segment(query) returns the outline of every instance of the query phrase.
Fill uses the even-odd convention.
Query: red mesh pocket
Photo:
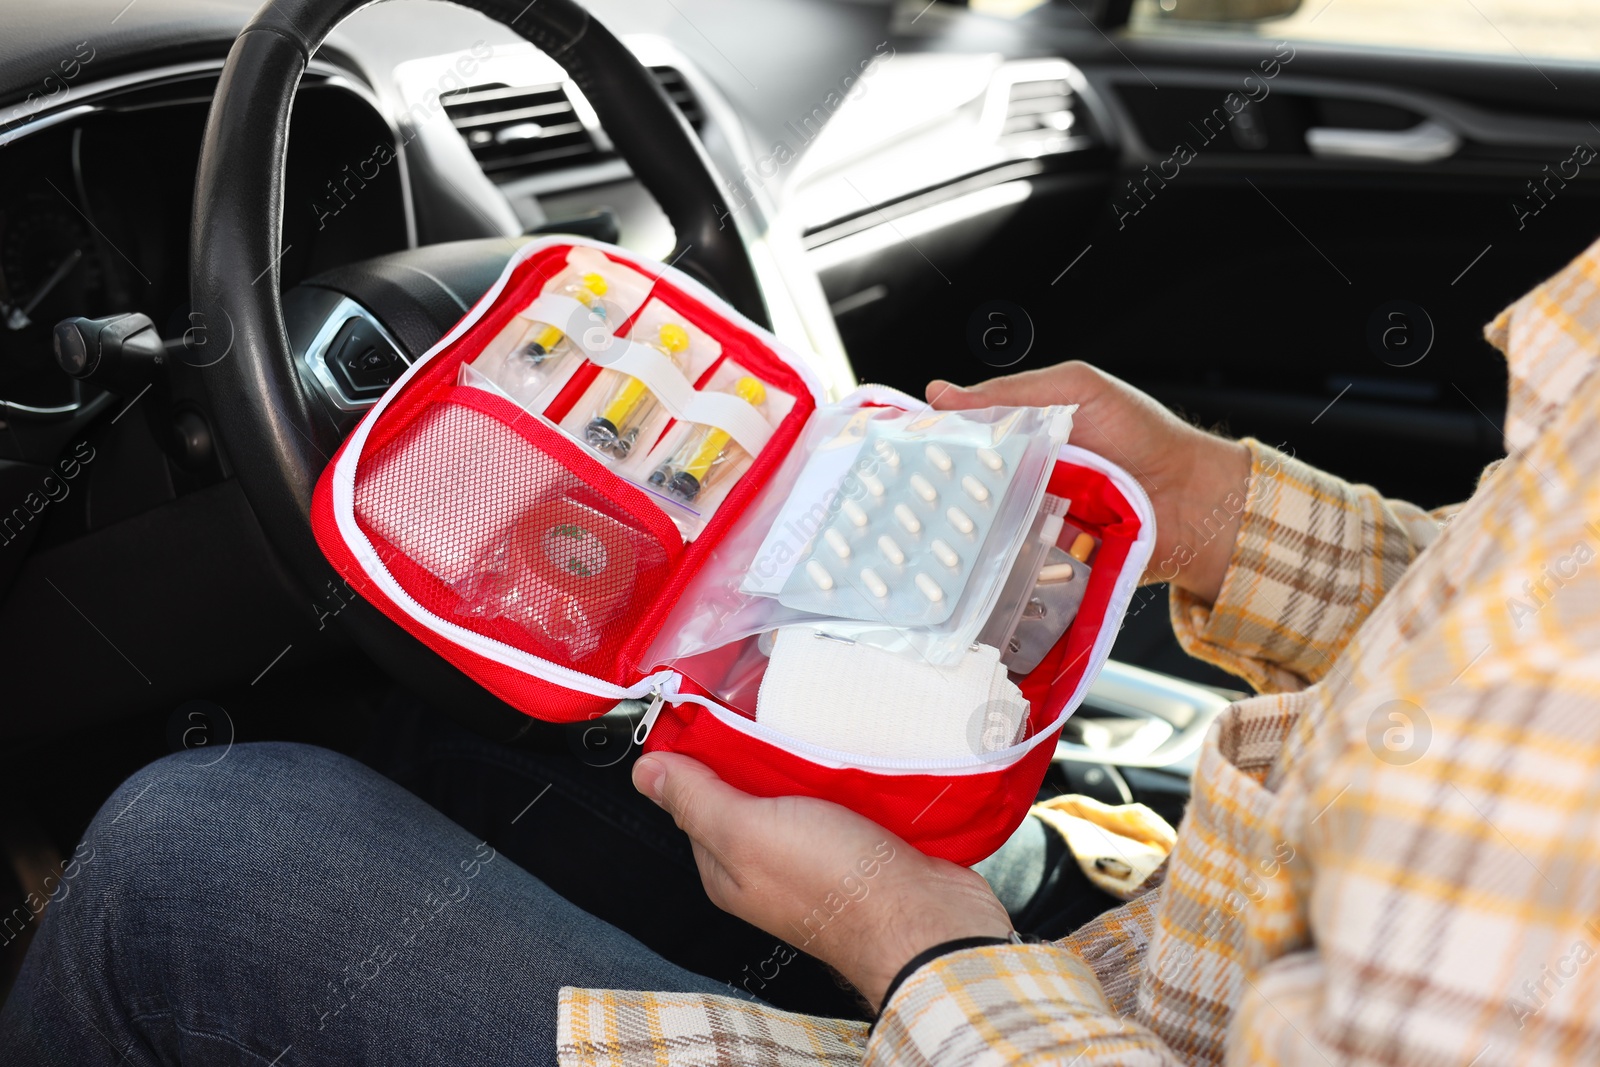
[[[538,656],[611,681],[621,681],[617,654],[682,547],[673,524],[635,488],[615,476],[559,432],[505,400],[472,388],[457,388],[435,403],[358,469],[354,490],[355,515],[395,578],[428,612]]]

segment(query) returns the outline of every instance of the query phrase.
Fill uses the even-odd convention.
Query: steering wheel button
[[[367,319],[356,317],[346,321],[327,348],[326,364],[344,393],[351,399],[375,398],[389,388],[405,368],[405,362],[379,329]]]

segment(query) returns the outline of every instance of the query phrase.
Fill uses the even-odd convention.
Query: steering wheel
[[[269,543],[289,570],[315,596],[339,580],[312,537],[309,514],[314,485],[340,440],[299,371],[285,326],[277,267],[282,235],[281,210],[290,114],[297,87],[312,55],[340,21],[374,0],[268,0],[234,42],[215,94],[200,155],[191,232],[191,299],[197,322],[208,334],[207,353],[225,347],[225,355],[198,369],[216,430]],[[573,0],[460,0],[514,30],[564,67],[592,106],[617,149],[666,214],[678,239],[673,264],[695,275],[756,322],[766,322],[765,309],[752,264],[735,228],[721,224],[721,194],[712,164],[687,123],[637,57]],[[500,702],[371,606],[358,600],[337,616],[356,641],[390,675],[483,733],[506,738],[527,732],[536,721]],[[389,257],[369,271],[389,299],[439,304],[435,271],[404,269],[406,257],[429,249]],[[499,273],[511,247],[505,240],[441,246],[454,266],[483,279],[478,296]],[[435,322],[431,343],[451,324]]]

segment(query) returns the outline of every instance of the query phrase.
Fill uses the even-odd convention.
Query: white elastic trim
[[[603,367],[628,375],[642,382],[674,417],[681,417],[694,395],[694,387],[673,362],[659,350],[649,345],[617,337],[596,362]]]
[[[520,315],[535,322],[546,323],[558,329],[592,361],[604,363],[610,350],[618,343],[607,325],[603,321],[595,321],[596,317],[589,307],[572,297],[558,293],[547,293],[535,298]]]
[[[594,361],[600,365],[633,377],[645,384],[674,418],[684,422],[713,426],[725,431],[752,456],[758,455],[772,435],[772,427],[751,404],[739,397],[724,393],[699,393],[673,362],[653,346],[617,337],[612,342],[610,348]]]
[[[702,392],[694,394],[679,417],[685,422],[713,426],[724,430],[751,456],[759,455],[772,435],[774,429],[755,407],[741,397],[721,392]]]

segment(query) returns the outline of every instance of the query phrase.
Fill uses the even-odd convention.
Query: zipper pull
[[[647,706],[644,714],[636,728],[633,737],[634,743],[642,746],[660,715],[665,704],[665,699],[658,687],[653,689],[651,699]]]

